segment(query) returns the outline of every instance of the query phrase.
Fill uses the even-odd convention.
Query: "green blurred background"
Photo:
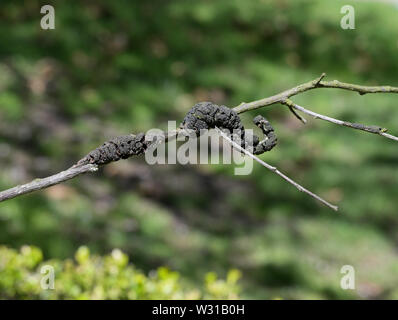
[[[383,2],[274,0],[118,1],[3,1],[0,10],[0,189],[6,188],[60,171],[70,166],[93,148],[114,136],[156,128],[166,129],[168,120],[181,121],[185,113],[198,101],[209,100],[231,107],[268,96],[313,79],[326,72],[327,78],[366,85],[398,85],[398,5]],[[234,176],[234,165],[147,165],[143,157],[122,161],[103,167],[100,171],[45,190],[0,204],[0,244],[17,249],[24,245],[33,245],[41,249],[45,260],[73,259],[77,248],[102,256],[117,248],[127,254],[132,265],[147,275],[162,266],[178,272],[182,281],[192,288],[200,288],[207,272],[214,271],[224,279],[231,268],[241,270],[240,297],[259,299],[281,298],[288,299],[398,298],[398,209],[397,145],[391,140],[312,119],[304,127],[284,106],[277,105],[242,115],[247,126],[258,112],[267,117],[275,127],[279,140],[277,148],[261,156],[303,185],[341,207],[338,214],[320,205],[259,165],[250,176]],[[319,89],[295,97],[294,101],[317,112],[348,121],[379,125],[398,135],[398,95],[361,95],[336,89]],[[12,266],[4,247],[0,259],[0,297],[30,297],[18,293],[14,279],[19,267]],[[350,3],[356,10],[356,30],[342,30],[340,7]],[[55,8],[55,30],[41,30],[40,6],[51,3]],[[342,290],[340,268],[348,264],[356,269],[356,290]],[[98,297],[90,294],[82,298]]]

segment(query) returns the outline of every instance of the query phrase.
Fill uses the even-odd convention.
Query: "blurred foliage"
[[[213,273],[208,273],[202,288],[196,289],[181,280],[179,274],[171,271],[163,266],[152,272],[147,276],[132,265],[128,263],[128,256],[118,249],[114,249],[111,254],[103,257],[90,255],[88,247],[80,247],[75,254],[76,263],[70,259],[63,261],[55,259],[44,261],[41,249],[30,246],[23,246],[19,252],[5,247],[0,247],[0,298],[27,299],[174,299],[237,299],[238,288],[237,284],[240,274],[238,270],[230,270],[225,280],[220,279]],[[48,278],[48,267],[52,267],[54,271],[54,278],[53,289]]]
[[[209,100],[231,106],[265,97],[313,79],[326,72],[327,78],[367,85],[398,85],[397,5],[360,1],[271,0],[121,1],[55,1],[56,30],[40,30],[40,5],[53,2],[3,0],[0,12],[0,189],[65,169],[102,142],[117,135],[157,128],[166,129],[168,120],[180,121],[195,102]],[[147,273],[162,266],[178,271],[184,280],[199,286],[209,269],[223,276],[231,268],[242,270],[242,298],[397,298],[398,189],[397,148],[393,141],[315,120],[304,126],[281,105],[257,110],[271,121],[278,136],[278,147],[262,157],[305,186],[341,207],[337,216],[256,164],[250,176],[233,176],[233,165],[148,166],[141,157],[105,166],[98,173],[0,204],[0,243],[15,248],[28,244],[40,247],[46,259],[68,259],[82,244],[100,256],[120,247],[132,260],[135,266]],[[295,102],[317,112],[348,121],[380,125],[398,134],[397,95],[360,95],[340,90],[323,89],[309,92],[294,98]],[[356,291],[345,291],[340,288],[340,268],[348,263],[356,268]],[[341,6],[352,3],[356,10],[356,30],[340,29]],[[242,115],[247,127],[256,112]]]

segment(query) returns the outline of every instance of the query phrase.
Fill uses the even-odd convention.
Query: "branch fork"
[[[329,81],[324,81],[326,74],[322,73],[319,77],[313,80],[282,92],[273,96],[247,103],[243,102],[233,109],[237,114],[276,104],[281,104],[287,106],[294,116],[304,123],[307,121],[297,112],[304,113],[314,118],[330,122],[334,124],[351,128],[382,136],[391,140],[398,141],[398,137],[387,133],[387,129],[378,126],[370,125],[365,125],[341,120],[317,113],[296,104],[290,98],[294,96],[310,90],[321,88],[331,88],[354,91],[362,95],[370,93],[398,93],[398,87],[386,86],[363,86],[341,82],[337,80]],[[36,179],[26,184],[20,185],[0,192],[0,202],[55,185],[74,178],[82,174],[97,171],[99,166],[95,163],[89,163],[89,158],[85,161],[81,161],[70,168],[66,170],[42,179]],[[334,210],[338,210],[337,206],[331,204],[317,195],[306,189],[282,173],[275,167],[268,164],[240,146],[230,139],[219,129],[220,135],[234,146],[259,163],[293,185],[300,191],[304,192]],[[108,152],[113,151],[112,156],[117,160],[124,157],[131,156],[124,151],[125,145],[122,143],[131,143],[131,140],[137,143],[137,150],[131,154],[132,155],[137,155],[145,152],[145,148],[141,149],[140,142],[142,142],[141,136],[130,135],[123,136],[121,140],[112,140],[101,147]],[[155,143],[155,145],[175,139],[176,135],[184,129],[177,129],[176,131],[165,133],[165,138]],[[90,159],[96,159],[97,153],[93,152]],[[102,164],[107,164],[107,161],[103,161]]]

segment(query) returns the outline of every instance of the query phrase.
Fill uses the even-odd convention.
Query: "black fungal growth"
[[[217,126],[221,129],[228,129],[232,133],[233,130],[239,130],[244,131],[244,128],[238,115],[235,111],[223,105],[219,106],[214,104],[210,102],[201,102],[194,105],[191,109],[186,115],[182,123],[182,127],[188,129],[194,130],[199,136],[200,130],[213,128]]]
[[[246,134],[244,127],[238,114],[233,110],[225,106],[219,106],[210,102],[200,102],[195,105],[186,115],[181,125],[182,128],[194,130],[198,136],[200,134],[200,130],[213,128],[217,127],[236,134],[238,138],[236,142],[240,144],[244,148],[248,149],[255,154],[261,154],[272,149],[277,144],[277,139],[272,126],[265,118],[259,115],[253,119],[255,125],[259,127],[265,136],[264,140],[260,141],[258,137],[254,135],[250,136]]]
[[[106,142],[101,146],[95,149],[88,154],[82,159],[77,164],[86,164],[91,163],[100,165],[109,163],[113,161],[117,161],[121,159],[126,159],[134,155],[139,155],[144,153],[147,147],[147,143],[145,140],[145,133],[140,133],[136,135],[131,134],[123,136],[117,137],[111,140]]]
[[[253,120],[254,124],[259,127],[262,131],[265,137],[265,139],[261,141],[256,145],[254,145],[254,149],[253,153],[256,154],[261,154],[263,153],[271,150],[276,146],[277,142],[277,138],[276,136],[273,128],[266,118],[260,115],[257,115]]]
[[[193,106],[190,111],[186,114],[180,127],[183,129],[188,129],[193,130],[198,137],[202,130],[209,129],[217,127],[221,129],[229,131],[235,141],[244,148],[255,154],[261,154],[272,149],[276,145],[277,141],[273,128],[269,122],[262,116],[256,116],[253,120],[255,125],[261,129],[265,137],[261,142],[257,136],[247,134],[237,113],[233,110],[225,106],[219,106],[209,102],[201,102]],[[143,154],[152,142],[146,140],[144,132],[136,135],[131,134],[114,138],[106,142],[101,146],[95,149],[89,153],[77,163],[78,165],[85,164],[94,164],[101,165],[122,159],[126,159],[132,156]]]

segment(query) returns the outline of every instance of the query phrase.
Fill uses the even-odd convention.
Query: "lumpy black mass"
[[[200,102],[193,106],[184,118],[180,128],[193,130],[199,136],[202,130],[217,127],[229,131],[233,136],[234,141],[240,145],[255,154],[260,154],[271,150],[276,144],[277,140],[271,125],[264,117],[260,116],[255,117],[253,121],[262,131],[265,137],[261,142],[257,136],[247,134],[237,113],[233,110],[225,106],[219,106],[210,102]],[[96,164],[100,165],[137,155],[144,154],[148,147],[150,142],[146,141],[144,132],[136,135],[131,134],[114,138],[106,142],[101,146],[93,150],[78,162],[78,164]]]
[[[86,164],[90,163],[99,165],[106,164],[110,162],[115,161],[122,159],[126,159],[134,155],[138,155],[144,153],[147,147],[144,133],[140,133],[136,135],[131,134],[118,137],[115,138],[106,142],[101,146],[95,149],[88,154],[82,159],[77,164]]]
[[[244,148],[248,149],[255,154],[260,154],[271,150],[276,144],[277,140],[272,126],[265,118],[260,115],[254,118],[254,122],[262,131],[265,137],[261,142],[256,135],[247,135],[240,118],[235,111],[223,105],[219,106],[210,102],[200,102],[193,106],[184,118],[181,127],[185,129],[190,129],[195,131],[197,135],[200,135],[200,130],[217,127],[221,129],[226,129],[231,133],[235,133],[235,139],[237,135],[239,141],[235,141],[238,143]]]
[[[201,102],[194,105],[186,115],[181,125],[185,128],[193,130],[199,135],[201,129],[208,129],[216,127],[227,129],[232,132],[234,130],[244,130],[243,126],[239,117],[237,113],[233,110],[223,105],[219,106],[210,102]]]

